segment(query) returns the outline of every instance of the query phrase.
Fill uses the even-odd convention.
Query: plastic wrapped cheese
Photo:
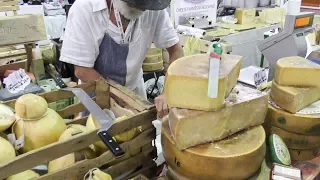
[[[205,54],[200,55],[195,55],[184,57],[173,62],[170,66],[167,73],[164,92],[166,96],[169,107],[174,107],[208,111],[221,109],[224,105],[224,99],[230,92],[237,82],[238,77],[240,72],[242,56],[230,55],[226,54],[222,55],[222,59],[220,65],[219,77],[218,98],[208,98],[208,85],[209,63],[209,55]]]
[[[189,179],[196,180],[228,179],[246,179],[252,176],[260,167],[266,152],[265,137],[265,132],[262,126],[258,126],[234,135],[215,143],[209,143],[201,145],[181,151],[177,147],[171,135],[167,118],[165,118],[162,124],[162,134],[161,138],[164,156],[166,161],[171,168],[183,176]]]
[[[238,84],[226,99],[226,107],[218,111],[212,111],[210,112],[175,108],[171,108],[169,115],[169,121],[170,129],[175,140],[177,147],[182,150],[194,146],[205,143],[223,139],[224,138],[235,133],[253,126],[260,125],[264,122],[268,107],[268,95],[264,94],[257,90],[239,85]]]

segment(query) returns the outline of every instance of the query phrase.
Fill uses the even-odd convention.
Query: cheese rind
[[[237,24],[244,24],[253,23],[255,19],[256,14],[256,10],[253,8],[237,8],[235,12],[235,18],[239,19],[238,20]]]
[[[262,126],[257,126],[251,129],[230,137],[228,139],[213,143],[209,143],[191,148],[181,151],[177,148],[171,135],[166,117],[162,125],[162,134],[161,138],[164,155],[166,161],[170,167],[183,176],[190,179],[195,180],[229,179],[246,179],[254,174],[260,167],[265,155],[266,150],[265,141],[265,133]]]
[[[316,78],[320,76],[320,65],[308,60],[301,57],[295,56],[292,57],[289,57],[283,58],[277,61],[276,67],[275,70],[275,75],[274,79],[278,84],[282,85],[293,86],[314,87],[320,86],[320,81]]]
[[[266,128],[266,132],[269,134],[276,134],[281,137],[289,149],[305,150],[312,149],[320,148],[320,136],[309,136],[292,133],[288,132],[276,127],[271,126]]]
[[[292,160],[295,161],[304,161],[311,160],[315,158],[320,156],[320,148],[316,149],[310,150],[299,150],[289,149],[290,155]]]
[[[271,96],[273,101],[279,106],[283,109],[284,109],[292,113],[295,113],[320,99],[320,87],[312,87],[308,88],[298,87],[282,86],[275,82],[273,82],[271,89]]]
[[[274,126],[282,129],[289,132],[298,134],[315,136],[316,135],[320,135],[320,116],[319,114],[309,115],[296,114],[292,114],[281,109],[279,109],[270,104],[269,103],[265,124],[269,126]]]
[[[163,67],[163,61],[159,61],[161,62],[153,63],[143,63],[143,67],[142,65],[143,71],[152,71],[161,70]]]
[[[174,107],[208,111],[221,109],[224,105],[224,98],[231,92],[232,88],[236,85],[238,77],[240,72],[241,64],[241,56],[223,54],[220,66],[219,78],[218,97],[216,98],[208,98],[208,85],[209,63],[209,55],[205,54],[200,55],[195,55],[184,57],[173,62],[170,66],[167,73],[164,92],[166,96],[169,107]]]
[[[201,144],[218,140],[220,140],[228,136],[253,126],[260,125],[264,122],[268,108],[268,95],[264,94],[257,90],[242,86],[237,85],[227,98],[226,101],[226,107],[218,111],[212,111],[210,112],[193,110],[173,108],[170,109],[169,120],[170,129],[175,140],[177,147],[181,150]]]

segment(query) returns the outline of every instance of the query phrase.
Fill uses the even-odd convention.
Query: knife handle
[[[116,158],[122,157],[125,153],[120,146],[107,132],[108,131],[102,131],[98,133],[99,136],[104,143],[109,149]]]

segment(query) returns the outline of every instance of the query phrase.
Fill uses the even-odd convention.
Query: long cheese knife
[[[114,122],[90,97],[83,89],[79,88],[66,88],[62,90],[69,91],[70,91],[74,93],[80,101],[99,122],[101,126],[100,130],[97,133],[106,146],[108,147],[115,157],[121,157],[125,154],[121,147],[119,145],[108,133],[108,131],[112,126]]]
[[[209,49],[208,51],[209,57],[209,67],[208,86],[208,97],[211,98],[218,98],[219,80],[220,62],[223,49],[222,48],[221,44],[217,43],[213,43]]]

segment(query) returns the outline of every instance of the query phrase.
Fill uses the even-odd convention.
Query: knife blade
[[[98,130],[98,135],[107,147],[108,147],[115,157],[122,157],[125,153],[120,146],[108,133],[108,131],[112,126],[114,122],[90,97],[83,89],[79,88],[66,88],[62,90],[64,90],[73,92],[77,97],[79,100],[87,109],[99,122],[101,126],[100,130]]]
[[[218,98],[219,80],[220,63],[222,52],[222,45],[215,42],[213,42],[207,53],[209,54],[209,67],[208,86],[208,94],[207,94],[209,98]]]

